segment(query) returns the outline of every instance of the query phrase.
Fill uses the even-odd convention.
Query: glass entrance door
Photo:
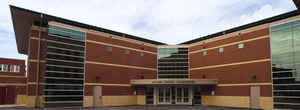
[[[176,89],[176,104],[188,104],[189,102],[189,88],[183,88],[179,87],[177,88]]]
[[[169,88],[158,88],[158,104],[171,104],[171,88],[167,87]]]
[[[191,95],[189,91],[189,88],[187,87],[171,87],[173,88],[167,87],[159,87],[157,90],[157,97],[158,95],[157,101],[158,103],[156,104],[189,104],[190,102],[190,95]]]
[[[194,104],[201,104],[202,103],[201,100],[201,87],[194,87],[194,91],[193,94],[194,92],[193,98],[194,96],[193,101],[194,99]]]

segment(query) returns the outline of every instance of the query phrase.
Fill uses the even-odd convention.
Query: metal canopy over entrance
[[[137,80],[131,80],[131,84],[134,86],[142,86],[146,87],[146,104],[179,104],[190,105],[194,103],[195,104],[201,104],[201,92],[202,87],[206,86],[213,86],[217,84],[217,79],[141,79]]]
[[[140,79],[136,80],[131,80],[131,84],[134,85],[153,85],[151,86],[158,85],[216,85],[218,81],[217,79]]]

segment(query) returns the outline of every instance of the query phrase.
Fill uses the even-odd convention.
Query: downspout
[[[40,66],[40,52],[41,42],[42,38],[41,40],[42,32],[42,28],[43,14],[40,14],[40,19],[41,17],[40,22],[39,33],[38,48],[37,62],[37,66],[36,79],[36,89],[35,94],[36,92],[35,103],[35,108],[39,108],[39,80]]]

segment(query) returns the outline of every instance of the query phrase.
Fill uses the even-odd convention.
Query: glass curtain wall
[[[51,25],[49,25],[48,30],[47,43],[46,60],[46,71],[44,76],[45,80],[44,97],[44,107],[66,107],[83,106],[83,91],[84,75],[85,53],[85,33],[78,31],[62,27]]]
[[[189,78],[189,61],[188,48],[158,48],[158,78]]]
[[[281,108],[300,109],[300,20],[299,20],[291,22],[274,26],[273,25],[270,29],[271,39],[270,37],[271,45],[272,64],[273,86],[274,109],[275,108]]]

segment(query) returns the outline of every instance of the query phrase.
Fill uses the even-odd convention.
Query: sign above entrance
[[[131,84],[134,85],[168,85],[172,84],[177,85],[216,85],[217,83],[217,79],[140,79],[136,80],[131,80]]]
[[[196,82],[193,80],[156,80],[151,82],[154,84],[193,84]]]

